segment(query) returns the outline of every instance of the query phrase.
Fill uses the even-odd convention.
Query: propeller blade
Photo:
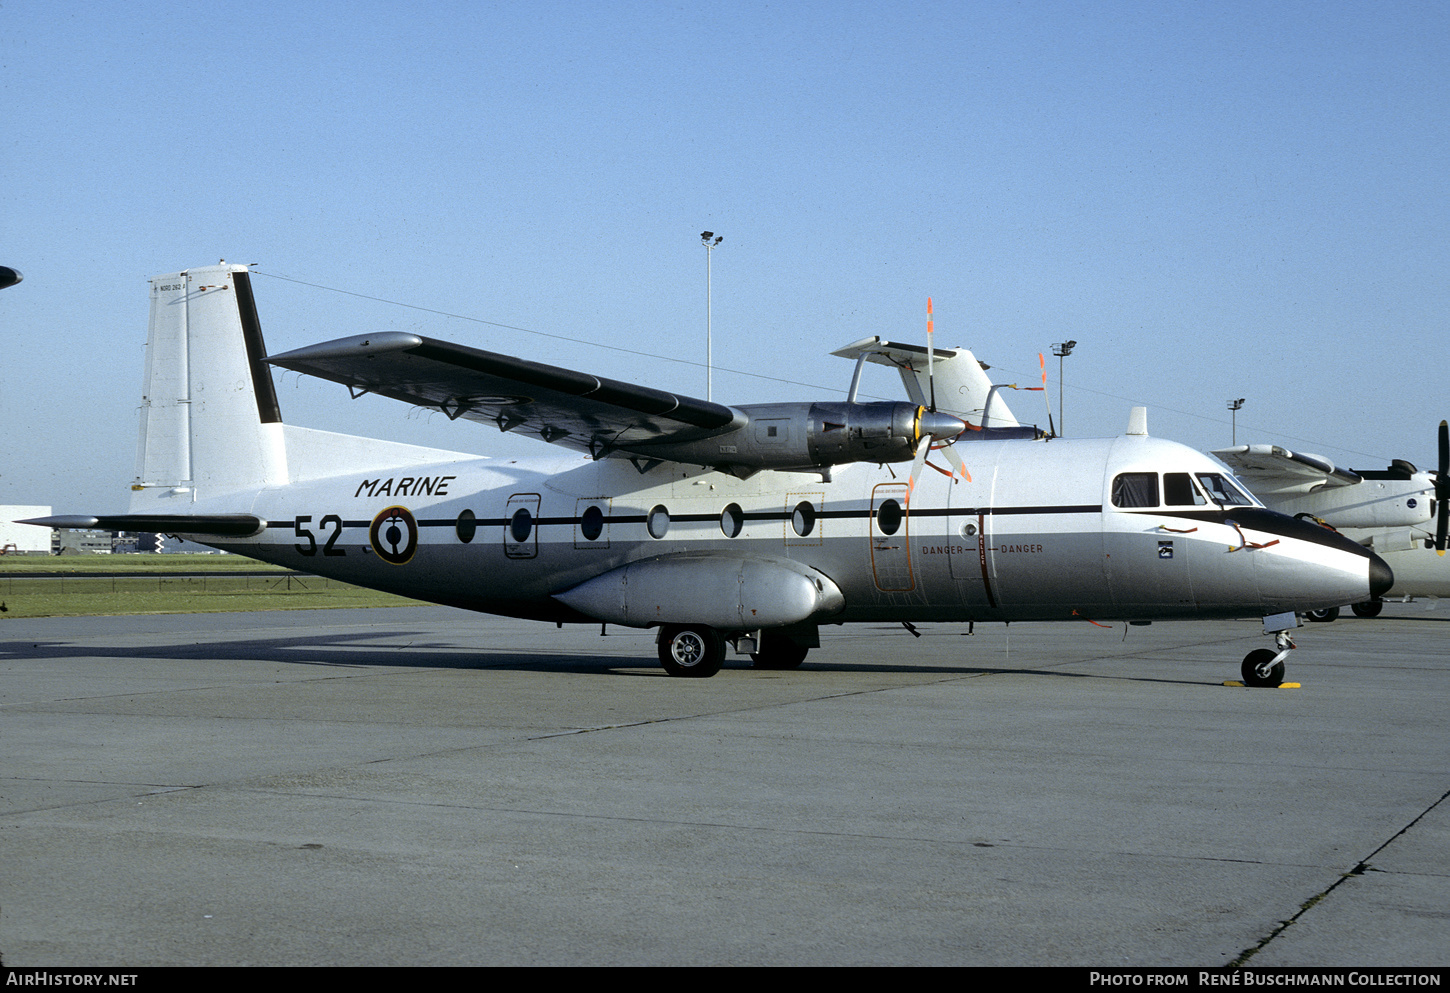
[[[965,481],[971,482],[971,477],[959,455],[952,444],[949,443],[940,447],[940,449],[953,468],[954,473],[959,473]]]
[[[1041,372],[1042,390],[1048,416],[1051,433],[1055,435],[1055,428],[1052,424],[1052,415],[1050,399],[1047,388],[1047,377],[1044,354],[1039,352],[1039,361]]]
[[[928,373],[930,409],[934,414],[937,410],[934,389],[934,357],[933,334],[932,302],[929,296],[927,308],[928,315],[927,328],[928,354]]]
[[[927,454],[931,446],[932,438],[928,435],[923,435],[920,440],[913,461],[910,473],[905,501],[906,506],[909,510],[919,479],[920,473],[925,463]]]
[[[1450,468],[1450,425],[1442,419],[1438,434],[1439,464],[1435,479],[1435,486],[1438,508],[1435,548],[1438,556],[1445,556],[1447,547],[1447,530],[1450,530],[1450,498]]]

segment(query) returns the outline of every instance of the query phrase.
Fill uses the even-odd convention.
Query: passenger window
[[[1185,473],[1167,473],[1163,474],[1164,492],[1164,502],[1166,506],[1201,506],[1206,504],[1205,500],[1192,483],[1191,474]]]
[[[1159,506],[1158,491],[1158,475],[1151,473],[1123,473],[1115,478],[1112,485],[1112,502],[1114,506],[1122,508],[1138,508],[1155,507]]]

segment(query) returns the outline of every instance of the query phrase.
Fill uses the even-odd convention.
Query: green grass
[[[108,555],[0,557],[0,623],[9,618],[164,613],[179,613],[392,606],[410,605],[417,601],[320,577],[291,575],[281,568],[236,555],[126,555]],[[276,575],[236,576],[225,572],[266,570]],[[147,573],[141,576],[102,575],[108,572]],[[59,578],[40,578],[36,573],[65,573]]]
[[[265,570],[285,572],[283,567],[235,554],[154,554],[139,553],[108,555],[99,554],[45,555],[0,555],[0,576],[32,573],[73,573],[79,575],[109,572],[145,572],[168,573],[224,572]]]

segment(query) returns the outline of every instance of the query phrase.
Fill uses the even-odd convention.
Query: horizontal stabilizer
[[[66,515],[31,519],[15,522],[64,530],[96,530],[164,533],[238,538],[259,535],[265,528],[265,522],[251,514],[191,515],[126,514],[103,516]]]
[[[1019,423],[1000,394],[1003,387],[994,386],[976,357],[967,349],[931,349],[930,377],[935,383],[929,382],[928,349],[922,346],[884,341],[878,337],[869,337],[830,353],[834,356],[889,366],[898,370],[910,401],[921,406],[931,406],[931,394],[935,392],[936,408],[962,418],[976,426],[992,428],[1018,427]]]

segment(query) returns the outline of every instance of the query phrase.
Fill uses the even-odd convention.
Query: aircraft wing
[[[1238,446],[1212,451],[1213,455],[1225,463],[1261,500],[1268,496],[1306,493],[1313,489],[1349,486],[1361,483],[1364,477],[1352,470],[1338,468],[1329,460],[1317,455],[1296,452],[1274,445],[1259,444]]]
[[[402,332],[381,332],[322,343],[268,357],[268,363],[346,385],[355,397],[370,393],[440,410],[452,419],[461,418],[536,435],[549,442],[587,453],[595,458],[634,454],[635,448],[663,442],[690,442],[723,434],[746,424],[746,414],[720,404]]]

